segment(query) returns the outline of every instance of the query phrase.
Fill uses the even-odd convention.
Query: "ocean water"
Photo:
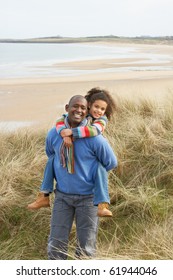
[[[0,43],[0,78],[34,77],[49,76],[57,76],[72,75],[79,74],[79,71],[58,69],[57,67],[50,67],[59,62],[63,62],[79,60],[95,59],[118,56],[119,57],[123,57],[124,54],[134,52],[134,49],[123,48],[125,49],[117,48],[116,49],[110,47],[100,46],[93,46],[85,44],[39,44],[35,43],[30,44],[26,43]]]
[[[67,76],[82,75],[87,73],[102,72],[112,72],[119,71],[117,72],[156,70],[158,71],[163,70],[173,70],[171,66],[165,68],[164,63],[172,60],[171,56],[164,54],[159,54],[152,52],[145,52],[141,53],[137,47],[125,47],[84,44],[48,44],[40,43],[42,44],[14,43],[0,43],[0,79],[38,77],[52,77]],[[141,58],[140,65],[142,66],[138,67],[134,63],[131,62],[130,67],[126,67],[122,62],[120,68],[116,63],[116,68],[89,70],[61,69],[54,65],[61,62],[96,59],[103,59],[106,58]],[[0,131],[12,131],[22,127],[27,127],[33,124],[31,122],[1,121],[0,124]],[[144,64],[151,62],[154,66],[148,66]],[[0,94],[4,94],[3,93],[0,88]]]
[[[153,63],[161,63],[168,62],[172,59],[169,55],[150,53],[140,53],[136,47],[120,47],[100,45],[78,44],[63,44],[25,43],[0,43],[0,79],[12,78],[43,77],[69,76],[80,75],[88,73],[107,71],[130,71],[157,70],[157,64],[152,70],[152,67],[145,67],[147,60]],[[56,63],[61,62],[107,58],[141,58],[146,59],[140,62],[145,66],[140,68],[132,67],[119,67],[108,69],[90,70],[58,69],[58,67],[53,67]],[[169,66],[164,70],[172,70]]]

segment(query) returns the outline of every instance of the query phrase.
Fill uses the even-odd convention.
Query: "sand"
[[[76,76],[44,78],[30,78],[8,79],[0,80],[0,122],[34,122],[35,125],[51,127],[55,121],[64,111],[64,106],[72,95],[79,94],[85,95],[87,91],[96,86],[109,90],[113,96],[122,96],[129,99],[143,98],[150,98],[157,102],[163,101],[168,95],[173,94],[173,60],[170,59],[161,63],[153,62],[149,62],[141,53],[141,57],[135,58],[88,60],[89,61],[79,61],[54,65],[53,67],[58,67],[64,69],[95,70],[103,69],[101,72],[93,72]],[[153,52],[168,55],[173,57],[173,46],[157,45],[135,45],[133,47],[138,48],[139,52]],[[146,66],[157,66],[159,65],[170,68],[155,71],[142,69],[141,71],[112,71],[117,68],[133,66],[139,67]],[[113,70],[108,73],[107,68]]]

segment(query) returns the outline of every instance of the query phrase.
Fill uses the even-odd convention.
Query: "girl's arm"
[[[65,119],[66,115],[64,114],[63,116],[56,121],[56,129],[57,133],[61,135],[63,138],[64,144],[67,147],[71,147],[72,143],[72,137],[71,139],[70,135],[66,136],[63,137],[61,133],[62,133],[63,130],[68,130],[65,125]]]
[[[104,131],[106,127],[107,121],[108,121],[106,116],[103,116],[93,121],[92,124],[90,124],[86,126],[80,127],[80,126],[75,128],[69,129],[65,129],[62,131],[61,132],[61,136],[63,137],[73,135],[73,136],[75,139],[80,138],[93,137],[98,135],[104,132]]]
[[[56,129],[58,133],[59,135],[60,133],[63,129],[66,129],[65,122],[65,115],[64,115],[56,121]]]

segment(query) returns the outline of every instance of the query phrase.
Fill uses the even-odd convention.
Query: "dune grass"
[[[136,101],[132,101],[116,97],[117,107],[114,120],[109,124],[105,135],[109,140],[118,157],[119,165],[117,169],[110,172],[109,177],[109,182],[111,201],[111,208],[114,215],[111,219],[104,218],[100,219],[100,225],[98,235],[98,248],[96,258],[101,259],[173,259],[173,156],[173,97],[170,93],[164,104],[157,104],[152,101],[143,99]],[[46,156],[44,150],[44,142],[47,131],[43,130],[36,131],[22,129],[12,133],[0,133],[0,189],[1,193],[0,200],[0,259],[14,260],[25,259],[48,259],[46,250],[51,210],[47,209],[31,212],[26,209],[27,204],[34,199],[38,191],[42,179]],[[73,260],[73,253],[75,245],[75,225],[70,236],[69,258]]]

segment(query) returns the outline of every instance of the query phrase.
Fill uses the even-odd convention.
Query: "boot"
[[[35,210],[39,209],[43,207],[50,207],[50,205],[49,196],[45,196],[45,194],[43,193],[39,193],[37,199],[32,203],[27,206],[27,208],[31,210]]]
[[[105,202],[103,203],[99,203],[98,205],[98,209],[97,216],[102,217],[112,217],[112,213],[108,208],[108,206],[109,204]]]

